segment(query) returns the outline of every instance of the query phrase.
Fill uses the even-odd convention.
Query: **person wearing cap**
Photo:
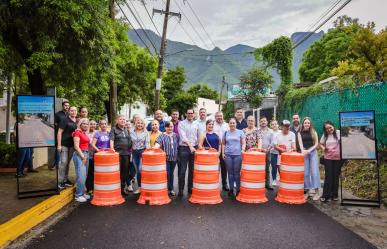
[[[280,154],[285,152],[296,151],[296,138],[294,133],[290,131],[290,121],[288,120],[283,120],[282,123],[282,128],[281,132],[276,135],[273,142],[275,148]]]

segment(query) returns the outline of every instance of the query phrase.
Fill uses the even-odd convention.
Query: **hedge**
[[[12,168],[16,167],[17,159],[16,147],[15,144],[7,144],[3,142],[0,142],[0,167],[7,168]]]

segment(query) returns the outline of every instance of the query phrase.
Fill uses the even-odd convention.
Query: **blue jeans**
[[[313,151],[306,155],[305,154],[304,161],[305,168],[304,173],[304,183],[305,189],[313,189],[320,188],[321,186],[319,168],[319,160],[316,149],[315,151],[314,149]]]
[[[276,180],[277,176],[277,169],[279,172],[279,168],[277,164],[278,164],[278,154],[275,154],[271,153],[270,156],[271,156],[270,158],[272,169],[272,177],[273,181]]]
[[[141,178],[142,160],[142,154],[144,151],[144,149],[139,149],[141,150],[133,150],[132,155],[132,160],[134,165],[136,169],[137,178],[138,186],[141,187]]]
[[[228,174],[228,178],[230,186],[229,185],[230,190],[233,190],[234,188],[234,181],[236,184],[236,191],[239,191],[240,189],[240,176],[242,159],[241,155],[228,155],[226,154],[224,159],[227,169]]]
[[[33,169],[32,160],[32,152],[31,148],[20,148],[18,149],[17,158],[17,173],[18,175],[23,174],[24,170],[24,165],[27,164],[29,170],[31,170]]]
[[[174,170],[176,166],[176,161],[166,161],[167,174],[168,184],[168,189],[169,191],[173,190],[174,182]]]
[[[73,156],[73,160],[75,168],[76,180],[76,188],[75,197],[79,197],[84,195],[85,185],[87,175],[88,167],[88,159],[89,154],[88,151],[83,151],[83,154],[86,160],[86,165],[84,164],[83,163],[81,158],[78,153],[79,152],[74,152]]]

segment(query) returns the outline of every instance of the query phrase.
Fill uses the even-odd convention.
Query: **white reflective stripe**
[[[141,168],[142,168],[142,171],[164,171],[166,170],[166,166],[165,164],[163,165],[155,165],[149,166],[151,165],[145,165],[143,164]]]
[[[217,171],[219,169],[219,165],[218,164],[214,165],[205,165],[195,164],[194,167],[195,170],[204,171]]]
[[[220,188],[219,187],[219,183],[208,184],[196,183],[194,182],[193,184],[193,188],[198,189],[211,190]]]
[[[242,169],[247,170],[253,170],[260,171],[265,170],[265,165],[260,165],[246,164],[242,164]]]
[[[245,182],[241,181],[241,187],[252,188],[256,189],[260,189],[265,187],[265,183],[264,182],[260,183],[249,182]]]
[[[119,165],[107,166],[103,166],[95,165],[94,167],[94,171],[97,172],[115,172],[120,170],[120,169]]]
[[[98,184],[94,184],[94,189],[97,190],[103,190],[107,191],[112,190],[116,190],[121,188],[121,184],[119,183],[115,183],[117,184],[102,185]]]
[[[295,190],[305,189],[304,188],[304,184],[292,184],[280,182],[280,188]]]
[[[304,166],[292,166],[284,165],[280,165],[280,170],[282,170],[292,172],[304,172]]]
[[[164,183],[154,184],[141,183],[141,189],[148,190],[162,190],[167,188],[167,182]]]

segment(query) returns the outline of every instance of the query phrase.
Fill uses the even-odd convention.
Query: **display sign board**
[[[55,146],[54,116],[55,109],[54,96],[35,96],[17,95],[17,138],[18,148],[35,147],[48,147]]]
[[[374,111],[354,111],[352,112],[340,112],[339,116],[340,120],[341,146],[341,158],[351,160],[355,159],[370,160],[376,160],[376,154],[375,113]]]

